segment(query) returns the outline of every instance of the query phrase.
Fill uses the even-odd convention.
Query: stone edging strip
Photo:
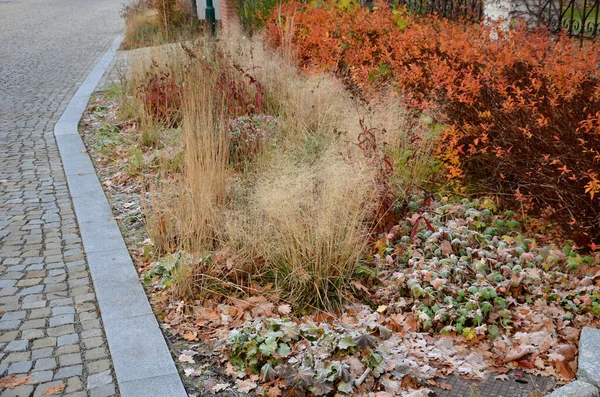
[[[78,125],[90,97],[116,53],[123,37],[119,35],[78,89],[55,126],[54,132],[72,198],[89,267],[120,391],[122,397],[187,397],[186,393],[164,338],[140,282],[135,268],[91,161],[78,132]]]
[[[545,397],[600,397],[600,329],[589,327],[584,327],[580,333],[577,379],[555,390]]]

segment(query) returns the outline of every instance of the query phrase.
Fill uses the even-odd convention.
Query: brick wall
[[[229,29],[232,25],[236,23],[237,17],[235,6],[235,0],[220,0],[221,16],[221,20],[222,28],[225,30]]]

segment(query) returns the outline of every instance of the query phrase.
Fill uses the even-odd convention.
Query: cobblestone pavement
[[[77,224],[53,133],[54,125],[79,85],[122,28],[120,16],[121,0],[0,0],[0,377],[28,377],[26,384],[13,388],[0,389],[0,397],[21,396],[42,396],[47,390],[55,395],[98,397],[118,395],[115,379]]]

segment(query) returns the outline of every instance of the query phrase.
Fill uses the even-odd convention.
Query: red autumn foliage
[[[152,119],[166,126],[174,126],[178,124],[180,120],[179,110],[181,106],[181,89],[172,75],[165,71],[160,71],[154,64],[152,69],[145,80],[144,84],[138,87],[136,93],[137,98],[143,102],[145,110]]]
[[[367,98],[384,90],[396,92],[411,106],[434,115],[447,126],[438,146],[438,156],[443,162],[449,178],[463,178],[488,190],[520,201],[525,209],[539,211],[550,208],[583,247],[600,238],[600,41],[580,43],[567,37],[551,37],[546,31],[531,32],[520,26],[506,32],[494,25],[461,23],[435,17],[419,18],[391,8],[385,4],[377,4],[373,11],[362,8],[348,12],[331,5],[316,6],[291,1],[275,11],[266,27],[271,44],[293,50],[301,67],[331,70]]]

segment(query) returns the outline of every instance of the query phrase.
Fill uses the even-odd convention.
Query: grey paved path
[[[28,384],[12,389],[0,390],[0,397],[42,395],[49,387],[65,385],[63,392],[56,394],[71,396],[107,396],[118,395],[111,361],[105,338],[74,212],[53,132],[54,125],[78,86],[122,29],[122,22],[119,16],[122,0],[2,0],[0,6],[0,375],[30,375]]]

